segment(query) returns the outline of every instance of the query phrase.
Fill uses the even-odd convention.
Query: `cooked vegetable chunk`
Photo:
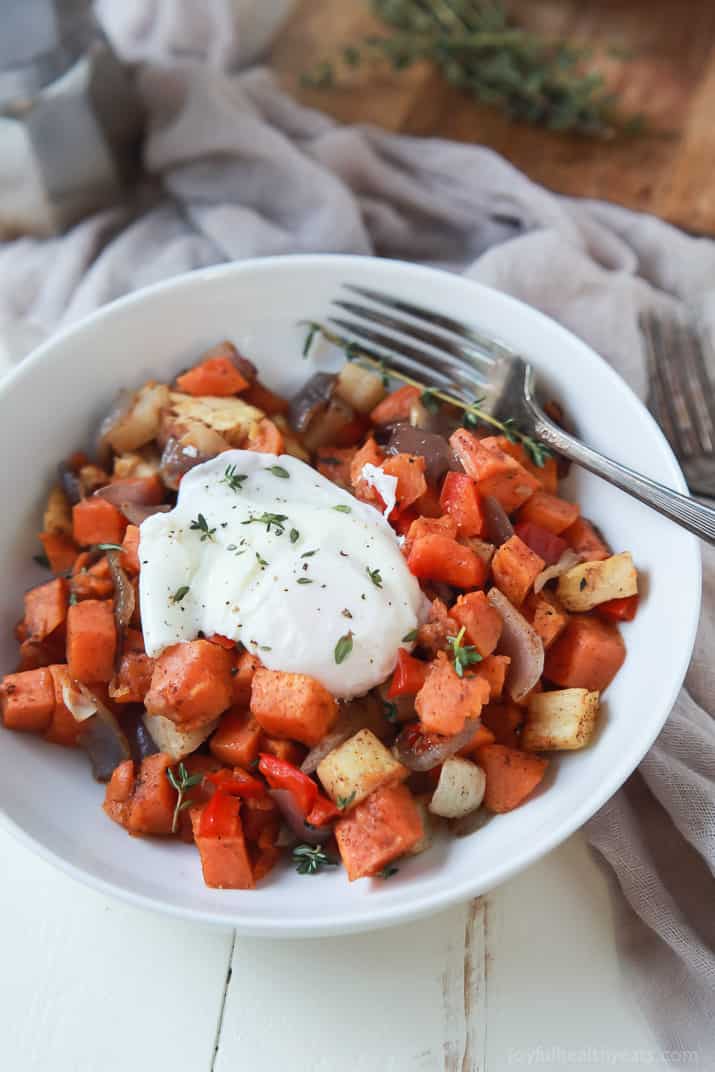
[[[403,780],[408,772],[370,730],[362,729],[328,754],[319,764],[317,770],[318,776],[327,793],[336,804],[346,807],[358,804],[380,786]]]
[[[158,749],[165,754],[174,762],[184,758],[196,750],[210,735],[216,726],[216,722],[205,722],[194,728],[188,730],[180,728],[170,719],[160,715],[151,715],[147,713],[144,717],[144,723]]]
[[[385,396],[385,388],[382,382],[382,377],[377,373],[364,368],[353,362],[347,362],[338,375],[335,386],[335,393],[356,411],[361,414],[369,414],[382,400]]]
[[[536,578],[545,566],[544,560],[530,549],[517,535],[513,535],[497,550],[492,561],[492,569],[495,583],[513,605],[520,606],[533,585]]]
[[[211,738],[209,745],[212,754],[219,760],[227,765],[247,768],[257,759],[261,746],[262,728],[245,710],[233,709],[223,715],[215,732]]]
[[[573,567],[559,578],[557,589],[557,595],[564,607],[570,611],[588,611],[599,604],[612,600],[636,595],[638,591],[638,577],[629,551],[601,560],[583,563]]]
[[[208,887],[222,889],[253,889],[255,885],[253,871],[245,840],[240,817],[236,807],[235,826],[229,835],[210,837],[200,834],[202,809],[198,808],[190,808],[190,814],[195,842],[199,850],[204,880]]]
[[[83,683],[108,682],[113,678],[117,638],[112,602],[92,599],[87,599],[67,608],[67,658],[70,676]]]
[[[543,491],[535,491],[528,501],[521,508],[518,516],[520,522],[532,523],[556,535],[560,535],[573,524],[579,518],[579,507],[555,495],[549,494]]]
[[[28,591],[24,597],[25,621],[29,638],[43,640],[61,626],[66,620],[68,605],[68,590],[67,581],[62,578],[57,578],[52,581]]]
[[[220,646],[202,639],[170,646],[156,659],[150,689],[145,698],[146,710],[153,715],[161,715],[172,720],[181,728],[187,730],[212,721],[231,705],[233,681],[233,655]]]
[[[81,501],[73,507],[73,531],[74,541],[81,546],[87,546],[104,543],[121,544],[126,527],[126,521],[118,509],[104,499],[92,497]]]
[[[486,775],[486,786],[484,798],[484,804],[487,809],[496,813],[503,813],[512,810],[521,804],[531,793],[543,778],[547,767],[547,760],[526,752],[499,744],[490,744],[480,750],[477,758]]]
[[[44,732],[49,726],[55,704],[55,694],[52,676],[46,667],[6,675],[0,687],[0,708],[4,725],[9,729],[27,732]]]
[[[539,594],[532,593],[527,597],[523,609],[524,616],[541,639],[545,650],[549,648],[566,627],[569,617],[556,596],[549,589],[543,589]]]
[[[415,705],[424,729],[428,732],[449,735],[461,732],[467,719],[478,717],[484,704],[489,701],[489,684],[483,678],[466,676],[460,677],[444,652],[440,652],[432,664],[424,684],[416,696]]]
[[[555,684],[568,688],[584,688],[590,691],[604,691],[613,679],[625,660],[626,651],[622,637],[614,624],[586,615],[573,615],[565,630],[546,653],[544,676]]]
[[[263,730],[272,736],[297,740],[310,747],[316,745],[334,724],[338,713],[337,702],[321,683],[307,675],[261,669],[256,670],[253,680],[250,704],[250,711]]]
[[[335,836],[343,863],[350,881],[363,877],[377,875],[385,866],[406,853],[420,841],[424,832],[419,810],[408,789],[402,784],[384,786],[378,789],[352,810],[350,814],[336,823]]]
[[[588,744],[594,732],[599,711],[599,693],[576,688],[534,694],[529,701],[528,712],[521,737],[521,745],[526,751],[571,750],[579,749]]]
[[[472,761],[454,756],[446,759],[441,769],[438,783],[428,807],[429,812],[444,818],[457,819],[474,811],[481,805],[485,792],[486,778],[483,770]]]
[[[502,631],[503,623],[500,614],[489,602],[483,590],[461,595],[449,612],[451,617],[457,622],[459,627],[464,627],[467,642],[475,647],[484,658],[489,655],[496,649]]]

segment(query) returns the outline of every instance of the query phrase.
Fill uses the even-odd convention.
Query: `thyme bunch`
[[[372,61],[386,62],[398,71],[420,61],[430,61],[446,80],[482,103],[499,106],[510,118],[558,130],[603,137],[612,135],[617,128],[633,133],[643,123],[639,116],[627,119],[618,114],[615,95],[607,91],[601,73],[583,68],[589,51],[564,41],[553,41],[515,25],[497,0],[371,0],[372,10],[391,32],[369,35],[344,47],[337,60],[324,60],[302,78],[304,84],[315,87],[332,86],[340,68],[355,68]]]

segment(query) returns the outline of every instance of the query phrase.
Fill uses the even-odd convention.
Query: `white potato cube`
[[[386,391],[380,375],[362,367],[354,362],[347,362],[339,374],[336,382],[335,393],[360,414],[368,414],[384,398]]]
[[[429,811],[435,815],[450,819],[461,818],[480,807],[486,787],[486,778],[483,770],[474,763],[464,758],[453,756],[444,761],[440,774],[440,778],[429,805]]]
[[[595,730],[600,707],[600,694],[581,688],[566,689],[535,694],[530,698],[527,716],[521,735],[520,747],[528,751],[573,750],[583,748],[591,739]]]
[[[145,726],[160,751],[166,754],[174,761],[178,761],[195,751],[214,730],[218,724],[217,719],[190,731],[181,730],[169,719],[159,715],[151,715],[147,713],[143,716]]]
[[[363,729],[330,752],[318,765],[317,774],[329,797],[341,808],[349,808],[359,803],[382,785],[404,780],[408,773],[405,767],[396,760],[390,752],[370,730]]]
[[[604,602],[637,594],[638,590],[638,578],[630,552],[624,552],[599,561],[585,562],[571,568],[559,578],[557,589],[558,598],[567,610],[578,612],[587,611]]]
[[[239,447],[248,435],[253,425],[264,416],[262,411],[235,397],[192,396],[172,391],[170,395],[171,408],[176,421],[180,425],[182,421],[199,421],[221,435],[230,445]]]

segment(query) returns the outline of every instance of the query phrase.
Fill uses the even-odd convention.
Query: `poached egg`
[[[216,633],[244,644],[267,668],[310,675],[320,681],[335,697],[346,698],[361,695],[384,681],[394,668],[399,647],[413,648],[413,632],[424,618],[427,601],[406,564],[395,533],[377,509],[354,498],[305,463],[290,456],[232,450],[191,469],[182,479],[175,509],[148,518],[140,525],[140,605],[146,653],[155,657],[172,644]]]

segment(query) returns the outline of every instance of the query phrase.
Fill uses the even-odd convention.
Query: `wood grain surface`
[[[485,144],[493,148],[538,182],[563,194],[605,199],[660,216],[691,231],[715,234],[715,184],[712,178],[715,149],[715,4],[710,0],[516,0],[508,5],[521,24],[550,35],[590,46],[611,87],[619,92],[624,111],[645,115],[648,133],[606,141],[563,135],[509,121],[496,109],[480,105],[449,85],[425,63],[396,74],[385,68],[342,73],[335,87],[308,90],[300,85],[301,74],[345,45],[382,26],[371,17],[369,0],[301,0],[273,46],[271,62],[283,86],[302,102],[326,112],[345,123],[374,123],[391,130]]]

